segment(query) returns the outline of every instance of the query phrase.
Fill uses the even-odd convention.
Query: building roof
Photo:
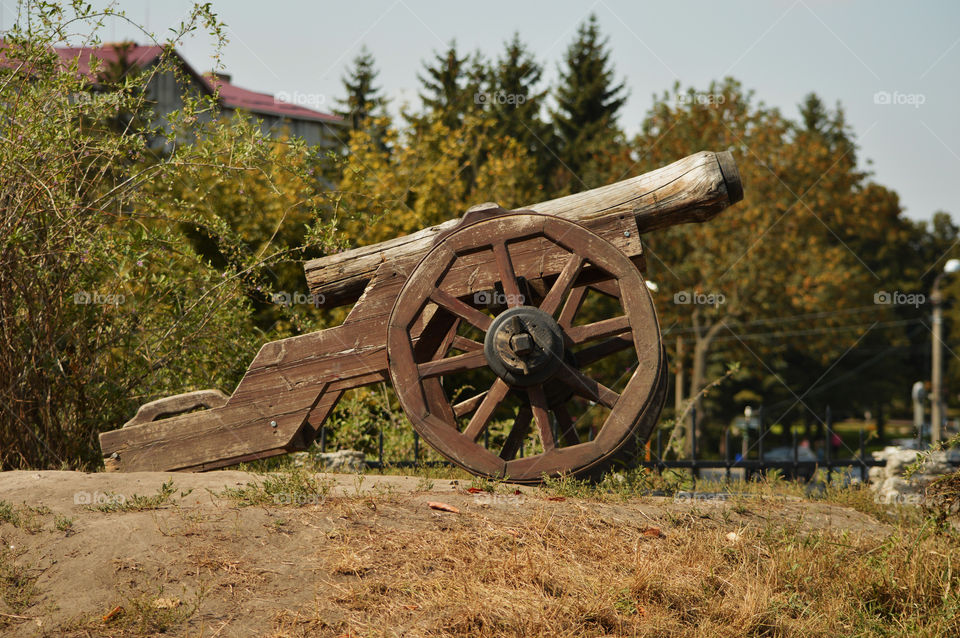
[[[93,79],[90,64],[91,58],[95,58],[104,63],[114,63],[118,61],[124,44],[108,44],[98,47],[58,47],[54,49],[64,65],[77,58],[79,73],[88,78]],[[132,45],[127,50],[127,60],[141,67],[145,67],[151,64],[159,58],[163,52],[163,46],[146,46]]]
[[[272,94],[258,92],[242,88],[231,83],[223,76],[215,76],[211,74],[199,75],[178,52],[173,51],[188,72],[211,94],[219,87],[219,100],[222,107],[248,111],[253,113],[293,119],[337,123],[344,121],[342,117],[276,99]],[[77,59],[80,73],[93,80],[90,68],[90,58],[96,58],[106,63],[117,62],[123,49],[122,44],[106,44],[99,47],[56,47],[56,52],[64,63]],[[132,45],[126,50],[127,60],[141,67],[146,67],[158,60],[164,50],[162,46],[150,46]]]
[[[280,101],[270,94],[257,92],[242,88],[227,81],[221,76],[206,74],[202,78],[212,94],[215,87],[219,87],[219,96],[223,105],[230,108],[294,119],[299,119],[328,122],[343,122],[343,117],[322,112],[285,101]]]

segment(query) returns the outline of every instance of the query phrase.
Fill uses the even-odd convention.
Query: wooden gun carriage
[[[706,221],[743,197],[739,175],[731,153],[700,152],[657,170],[596,189],[509,211],[490,203],[471,208],[464,217],[400,238],[305,262],[310,291],[328,307],[355,304],[340,326],[264,344],[232,395],[206,389],[146,403],[123,428],[99,435],[108,470],[203,471],[304,449],[309,446],[345,391],[389,380],[414,429],[443,456],[476,475],[534,484],[547,475],[595,473],[632,442],[648,440],[666,398],[666,360],[654,306],[644,278],[643,233],[682,223]]]

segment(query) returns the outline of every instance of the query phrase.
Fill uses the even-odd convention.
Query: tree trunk
[[[694,346],[692,368],[692,374],[690,386],[690,397],[694,402],[697,416],[696,423],[696,430],[697,438],[702,440],[704,417],[702,406],[703,397],[699,394],[707,384],[705,379],[707,359],[712,342],[719,332],[726,324],[726,317],[722,318],[715,323],[708,325],[701,325],[699,309],[695,309],[693,315],[695,342]],[[692,437],[690,435],[687,446],[688,451],[692,452]]]

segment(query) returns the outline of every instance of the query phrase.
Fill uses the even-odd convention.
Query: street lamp
[[[933,322],[931,386],[931,444],[942,442],[943,405],[942,398],[942,296],[940,289],[941,279],[946,275],[960,271],[960,259],[950,259],[946,263],[942,272],[938,274],[934,281],[931,293],[931,300],[933,307]]]

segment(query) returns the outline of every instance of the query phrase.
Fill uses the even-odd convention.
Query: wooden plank
[[[705,151],[687,157],[665,167],[614,184],[521,208],[560,216],[585,225],[596,218],[624,213],[635,217],[639,232],[643,233],[681,223],[706,221],[742,197],[742,186],[730,153],[716,153]],[[410,235],[308,261],[303,266],[310,291],[324,300],[322,305],[330,307],[355,302],[382,263],[414,263],[428,250],[439,235],[452,229],[459,221],[455,219]]]

